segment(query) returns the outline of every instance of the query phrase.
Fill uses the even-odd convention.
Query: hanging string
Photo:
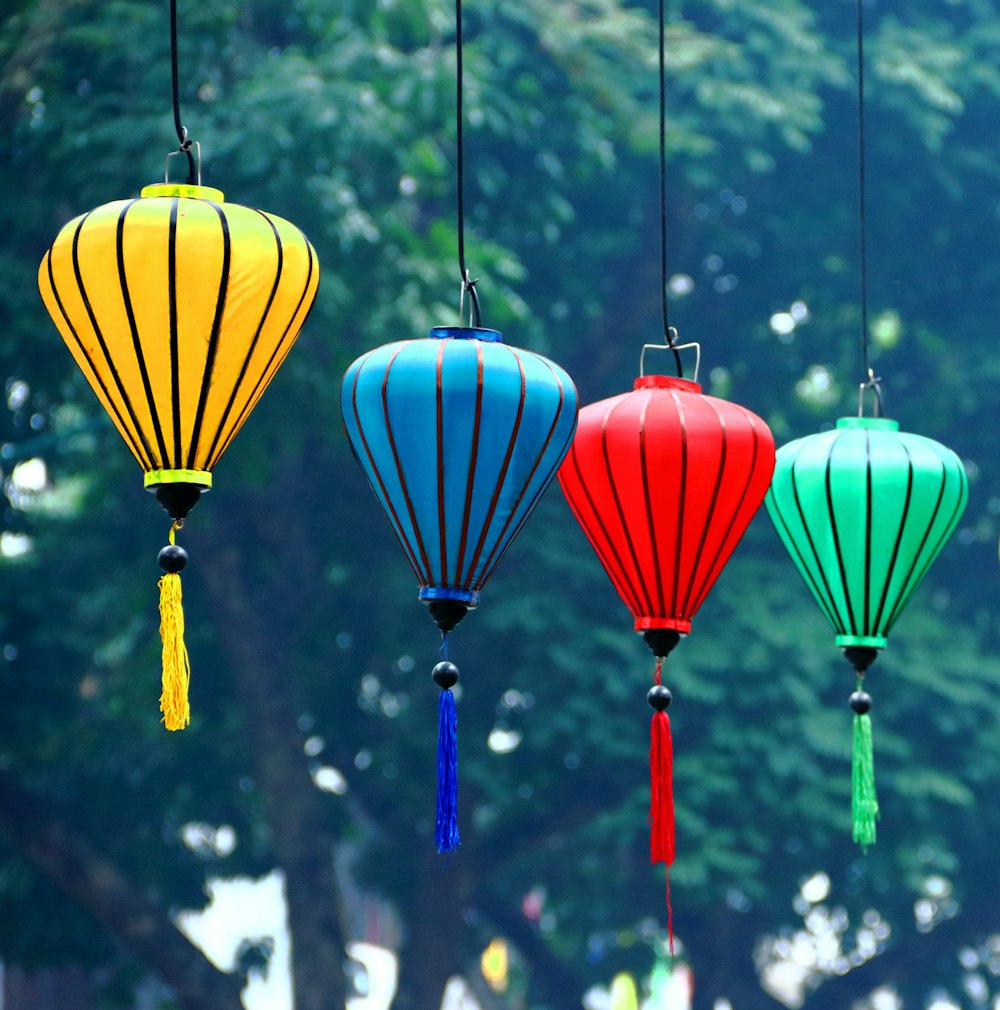
[[[659,73],[659,160],[660,214],[660,279],[662,318],[664,335],[667,346],[673,350],[678,377],[683,377],[683,366],[679,352],[675,348],[677,333],[669,324],[667,288],[668,284],[666,206],[666,93],[665,70],[665,21],[664,0],[659,0],[658,15],[659,39],[658,63]]]
[[[883,405],[880,382],[870,364],[868,343],[869,335],[868,312],[866,228],[865,133],[864,56],[863,0],[856,1],[857,88],[858,116],[858,158],[859,254],[862,350],[865,379],[861,385],[861,391],[868,387],[875,392],[876,415],[881,414]]]
[[[172,73],[172,96],[174,121],[179,143],[178,151],[186,155],[188,163],[188,171],[187,184],[194,185],[198,183],[196,163],[192,150],[192,142],[188,137],[188,132],[181,122],[179,94],[179,84],[176,0],[170,0],[171,63]]]
[[[479,279],[473,280],[466,266],[464,242],[464,147],[463,124],[463,45],[462,0],[455,1],[456,24],[456,107],[457,139],[457,206],[458,254],[463,296],[468,291],[472,308],[473,326],[481,327],[481,309],[475,285]]]

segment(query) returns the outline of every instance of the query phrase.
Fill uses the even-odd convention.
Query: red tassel
[[[651,863],[665,862],[668,867],[674,862],[675,854],[674,811],[672,781],[672,742],[669,718],[666,712],[656,712],[653,716],[651,727],[650,763],[651,783],[651,803],[649,819],[651,830]]]
[[[665,863],[667,868],[666,899],[668,914],[668,930],[671,956],[674,952],[669,873],[669,869],[675,859],[675,837],[672,771],[673,760],[672,741],[669,718],[665,710],[657,710],[653,716],[651,726],[650,765],[651,799],[649,818],[651,863]],[[662,660],[658,659],[655,674],[656,684],[660,685]]]

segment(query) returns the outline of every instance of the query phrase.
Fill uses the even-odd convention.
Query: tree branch
[[[244,981],[238,976],[221,972],[175,927],[168,914],[75,830],[46,807],[45,802],[22,787],[11,773],[0,769],[0,819],[14,843],[33,864],[119,938],[171,988],[182,1010],[242,1010],[240,994]]]

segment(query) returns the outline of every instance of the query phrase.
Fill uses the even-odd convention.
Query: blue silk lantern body
[[[419,583],[422,601],[450,600],[472,609],[478,603],[480,591],[556,472],[571,443],[576,425],[578,398],[574,384],[565,371],[541,355],[503,344],[499,331],[469,327],[435,327],[427,338],[391,343],[366,352],[349,367],[342,383],[341,404],[347,434],[355,453],[400,542]]]

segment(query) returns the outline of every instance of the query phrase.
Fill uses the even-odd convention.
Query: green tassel
[[[863,850],[876,842],[876,822],[879,816],[879,809],[875,786],[874,772],[872,726],[870,714],[866,713],[854,715],[852,769],[852,808],[853,840],[861,845]]]

